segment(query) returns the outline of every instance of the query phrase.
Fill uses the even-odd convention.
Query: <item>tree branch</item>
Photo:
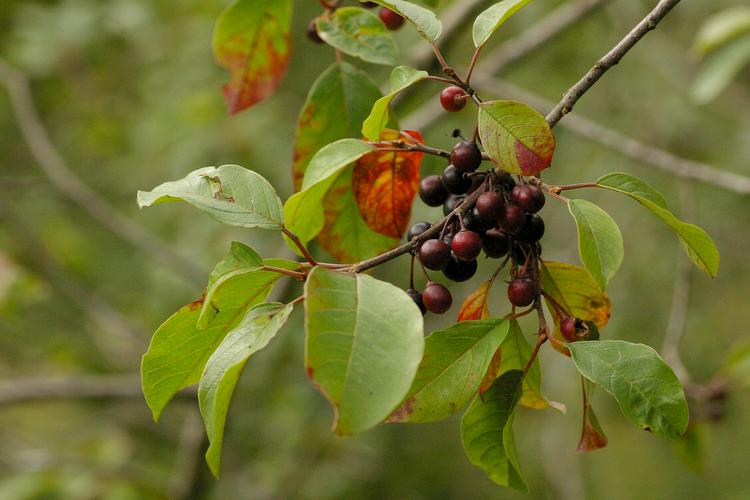
[[[579,99],[611,68],[620,62],[627,52],[635,46],[649,31],[653,30],[664,17],[678,4],[681,0],[660,0],[654,9],[642,20],[612,49],[595,64],[582,78],[565,93],[563,98],[546,117],[552,127],[561,120],[563,116],[571,111]]]
[[[0,58],[0,81],[7,89],[17,124],[32,154],[51,183],[59,192],[86,212],[95,220],[119,237],[127,241],[147,255],[153,255],[183,278],[194,284],[202,286],[205,280],[205,272],[200,265],[177,253],[173,249],[116,209],[81,180],[66,163],[61,154],[52,142],[34,103],[28,80],[25,75]]]

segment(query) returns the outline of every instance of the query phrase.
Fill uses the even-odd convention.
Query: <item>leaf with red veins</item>
[[[485,319],[489,318],[488,298],[492,284],[492,280],[488,280],[466,298],[462,305],[458,316],[457,321],[461,321]]]
[[[230,80],[221,88],[230,114],[235,114],[270,96],[278,86],[286,71],[290,55],[290,30],[292,11],[292,0],[237,0],[221,13],[216,23],[213,38],[213,51],[218,64],[230,71]]]
[[[409,151],[376,151],[362,157],[355,166],[352,182],[352,186],[361,215],[368,226],[378,233],[400,239],[406,231],[410,217],[411,207],[419,187],[420,177],[420,164],[424,153]],[[392,141],[401,138],[408,143],[422,142],[422,137],[418,132],[408,131],[403,136],[392,130],[385,130],[380,139],[384,141]]]

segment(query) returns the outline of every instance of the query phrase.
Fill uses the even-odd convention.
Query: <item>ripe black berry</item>
[[[450,195],[447,199],[443,205],[443,214],[446,216],[451,212],[461,203],[462,203],[465,197],[461,195]]]
[[[444,241],[435,239],[425,241],[420,247],[419,252],[419,259],[426,268],[433,270],[440,270],[446,267],[451,257],[451,251],[449,246]]]
[[[462,230],[455,235],[452,241],[451,247],[455,255],[461,260],[468,261],[476,259],[480,253],[482,248],[482,238],[475,232],[467,230]]]
[[[545,205],[545,198],[542,190],[537,186],[529,184],[515,186],[511,192],[511,198],[514,204],[526,212],[531,213],[536,213]]]
[[[454,165],[448,165],[444,171],[441,177],[443,185],[448,192],[457,195],[465,194],[472,184],[472,180],[453,166]]]
[[[533,212],[525,215],[525,223],[523,227],[516,236],[517,239],[524,242],[533,243],[541,239],[545,231],[545,226],[541,217]]]
[[[449,194],[443,185],[440,176],[436,175],[429,175],[421,180],[419,190],[419,195],[422,201],[427,205],[431,207],[436,207],[442,205],[446,200]]]
[[[449,279],[453,281],[460,282],[466,281],[472,278],[476,272],[478,265],[476,260],[466,261],[459,260],[457,257],[452,255],[447,265],[443,270],[443,274]]]
[[[497,193],[493,191],[489,191],[481,194],[478,198],[475,206],[478,214],[481,218],[495,222],[499,218],[503,211],[504,203],[502,197]]]
[[[482,236],[483,244],[483,248],[486,255],[491,258],[499,258],[504,256],[508,253],[510,242],[509,238],[505,233],[498,229],[490,229]]]
[[[515,187],[516,183],[511,174],[507,172],[502,172],[496,175],[496,180],[497,184],[503,188],[506,192],[510,192]]]
[[[475,172],[469,177],[471,181],[471,185],[466,193],[472,193],[481,186],[484,182],[486,178],[486,174],[480,173]]]
[[[313,19],[308,25],[306,34],[308,38],[312,41],[316,43],[323,43],[322,39],[319,35],[317,31],[315,20]]]
[[[426,313],[426,308],[424,304],[422,295],[417,290],[409,288],[406,292],[419,308],[423,315]]]
[[[442,314],[449,310],[452,304],[452,297],[450,291],[443,285],[436,283],[429,283],[423,292],[422,297],[426,309],[436,314]]]
[[[482,233],[496,225],[496,221],[481,217],[476,208],[476,207],[466,213],[463,218],[464,226],[466,228],[479,233]]]
[[[578,318],[570,317],[564,317],[560,323],[560,330],[563,336],[567,341],[572,342],[585,338],[588,335],[589,331],[588,327],[585,322]]]
[[[478,168],[482,161],[482,156],[481,152],[475,143],[465,141],[461,141],[452,148],[450,160],[453,165],[461,172],[472,172]]]
[[[389,30],[397,30],[402,26],[404,22],[404,18],[397,13],[389,9],[385,8],[381,8],[378,13],[381,20]]]
[[[522,229],[526,222],[526,214],[521,209],[514,205],[509,204],[505,206],[499,219],[499,223],[501,227],[506,233],[514,234]]]
[[[417,222],[411,226],[407,233],[407,237],[405,238],[409,241],[427,231],[431,226],[431,224],[427,222]]]
[[[440,95],[440,103],[445,110],[449,112],[456,112],[461,110],[466,106],[467,94],[463,89],[457,86],[450,86],[443,90]]]
[[[519,277],[510,282],[507,293],[510,303],[517,307],[524,307],[533,303],[537,295],[537,288],[534,281],[525,277]]]

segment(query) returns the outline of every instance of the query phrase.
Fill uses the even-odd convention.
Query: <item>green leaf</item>
[[[233,241],[231,244],[230,253],[221,261],[217,264],[209,275],[208,288],[210,289],[215,282],[223,275],[241,268],[254,267],[262,266],[263,261],[262,257],[249,247],[241,242]]]
[[[509,322],[501,319],[491,319],[460,322],[446,329],[433,332],[425,340],[425,352],[412,385],[404,401],[390,417],[388,422],[428,422],[440,420],[463,408],[476,393],[489,366],[494,353],[508,334]]]
[[[688,422],[688,408],[682,386],[676,376],[655,350],[645,345],[616,340],[601,340],[599,341],[583,341],[568,344],[575,366],[584,377],[598,384],[615,398],[626,418],[642,428],[666,437],[675,437],[685,432]]]
[[[696,52],[704,55],[724,46],[731,41],[745,34],[750,33],[750,7],[744,6],[737,6],[724,9],[709,17],[702,25],[696,36],[693,47]]]
[[[290,304],[267,303],[258,305],[250,309],[242,320],[225,338],[206,363],[199,385],[198,396],[199,403],[210,445],[206,453],[206,460],[213,474],[219,477],[222,444],[226,419],[232,395],[236,385],[249,357],[266,346],[284,324],[292,311],[294,305]]]
[[[222,89],[230,114],[234,114],[247,108],[271,95],[279,84],[286,70],[291,52],[290,33],[292,13],[292,0],[237,0],[223,11],[217,20],[213,36],[213,51],[218,64],[231,72],[230,80]]]
[[[550,166],[556,145],[550,126],[542,115],[532,108],[523,103],[505,100],[483,102],[479,109],[479,133],[484,150],[501,169],[514,174],[535,175]]]
[[[524,335],[517,320],[511,320],[508,335],[501,346],[501,357],[500,374],[513,370],[523,370],[530,359],[533,348]],[[551,405],[542,394],[541,385],[541,368],[538,358],[531,365],[528,372],[523,380],[521,398],[519,402],[523,406],[536,409],[545,409]],[[556,403],[555,407],[559,409],[560,405]]]
[[[293,169],[294,186],[296,191],[300,189],[305,172],[312,157],[324,146],[340,139],[360,136],[362,122],[368,116],[373,104],[381,95],[377,86],[365,72],[348,63],[343,62],[331,64],[317,79],[310,90],[305,103],[299,115],[295,139]]]
[[[624,253],[622,236],[616,223],[607,213],[592,203],[582,199],[574,199],[569,201],[569,211],[576,221],[578,232],[579,255],[584,266],[595,280],[601,290],[605,290],[609,281],[618,270],[622,262]]]
[[[256,227],[268,229],[279,229],[283,223],[282,206],[277,194],[271,184],[259,174],[236,165],[225,165],[218,168],[208,167],[195,170],[182,179],[164,183],[147,192],[138,191],[138,203],[140,208],[166,202],[184,201],[205,212],[216,220],[225,224],[249,228]]]
[[[395,12],[413,23],[419,33],[429,41],[433,42],[438,39],[442,31],[442,24],[433,12],[428,9],[404,0],[373,0],[374,2]],[[361,3],[366,0],[360,0]]]
[[[302,186],[302,190],[289,198],[283,208],[287,226],[305,244],[313,239],[323,228],[325,221],[323,199],[338,176],[345,168],[375,148],[366,142],[356,139],[342,139],[320,149],[311,160],[306,171]]]
[[[713,241],[704,230],[697,226],[683,222],[674,216],[667,208],[660,195],[644,182],[628,174],[619,173],[605,175],[595,183],[600,187],[624,194],[632,198],[655,214],[672,229],[680,240],[683,248],[688,256],[696,265],[710,276],[715,277],[718,271],[720,258],[718,249]],[[662,199],[662,204],[657,200]]]
[[[367,62],[392,66],[398,64],[398,50],[389,30],[383,25],[378,16],[367,10],[355,7],[339,7],[332,13],[328,15],[324,14],[317,19],[316,24],[318,34],[325,42],[349,55],[359,58]]]
[[[531,2],[533,0],[503,0],[491,6],[480,14],[475,20],[473,26],[473,40],[476,48],[481,47],[499,27],[520,9]]]
[[[362,124],[362,134],[368,139],[372,141],[376,141],[380,139],[381,135],[387,124],[389,119],[389,106],[394,97],[400,92],[417,82],[424,80],[430,75],[425,71],[417,70],[404,66],[399,66],[392,71],[390,78],[390,92],[376,101],[369,115]]]
[[[519,370],[511,370],[501,375],[494,383],[490,389],[483,393],[482,397],[477,397],[464,415],[461,422],[461,435],[464,448],[471,463],[483,469],[491,480],[503,486],[509,486],[525,493],[527,489],[520,468],[514,443],[512,426],[515,408],[521,396],[523,372]]]
[[[739,39],[735,40],[715,51],[704,64],[692,84],[690,93],[693,99],[700,104],[706,104],[718,97],[750,62],[750,36],[746,35]]]
[[[349,435],[364,431],[383,421],[396,407],[408,392],[423,354],[424,345],[422,316],[417,306],[404,291],[388,283],[377,280],[367,275],[356,275],[315,267],[309,275],[305,286],[306,332],[305,360],[309,377],[334,406],[336,411],[334,426],[337,435]]]

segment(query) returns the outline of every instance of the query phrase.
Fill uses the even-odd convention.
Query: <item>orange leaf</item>
[[[352,182],[352,186],[361,215],[368,226],[378,233],[400,239],[406,231],[410,216],[412,203],[419,187],[420,177],[420,164],[423,156],[421,152],[376,151],[363,156],[355,165]],[[402,138],[410,144],[416,141],[400,136],[399,132],[392,130],[385,130],[380,138],[386,142]],[[421,135],[417,132],[407,131],[409,135],[422,144]]]
[[[459,321],[486,319],[489,317],[488,301],[489,292],[493,283],[491,280],[484,283],[475,291],[467,297],[461,307],[457,320]]]

